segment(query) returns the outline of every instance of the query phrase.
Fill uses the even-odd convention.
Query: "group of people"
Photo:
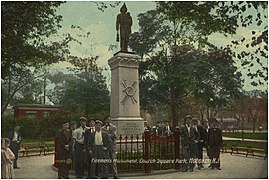
[[[145,126],[145,130],[149,131],[151,134],[161,136],[168,136],[172,135],[172,130],[169,124],[169,122],[164,123],[158,122],[157,123],[157,124],[153,126]]]
[[[117,130],[116,126],[111,123],[111,116],[106,116],[103,121],[91,119],[87,127],[87,119],[84,117],[80,117],[78,124],[76,121],[68,122],[64,122],[61,129],[56,133],[56,150],[58,166],[58,178],[68,178],[69,175],[70,163],[74,161],[76,178],[84,178],[85,163],[87,166],[87,178],[91,178],[94,179],[99,177],[104,178],[108,178],[110,173],[116,180],[118,177],[116,159],[116,148]],[[220,150],[223,144],[221,131],[218,127],[218,122],[214,117],[208,121],[203,121],[200,126],[197,119],[193,119],[189,114],[184,119],[184,123],[179,129],[182,141],[183,157],[183,172],[189,171],[193,171],[196,164],[200,171],[203,167],[203,149],[205,148],[210,161],[209,168],[221,170],[220,165]],[[8,138],[1,138],[1,178],[5,179],[14,178],[14,169],[19,169],[17,162],[21,141],[20,126],[16,126],[12,132],[10,132]],[[146,130],[149,130],[152,134],[164,136],[168,136],[172,134],[171,128],[168,123],[164,124],[158,123],[157,126],[147,127]]]
[[[19,167],[17,165],[18,153],[20,148],[21,140],[21,135],[19,131],[20,130],[20,126],[16,126],[12,132],[10,132],[8,138],[1,138],[1,178],[4,179],[14,179],[15,177],[14,173],[14,169],[19,169]]]
[[[184,120],[184,125],[180,128],[180,132],[182,141],[183,156],[183,160],[185,160],[183,164],[183,172],[189,171],[193,172],[196,163],[200,171],[203,167],[204,168],[203,164],[204,160],[203,155],[203,148],[207,149],[207,154],[209,158],[210,162],[209,168],[221,170],[220,165],[220,150],[223,144],[222,135],[221,129],[218,128],[218,122],[215,117],[209,120],[209,129],[208,126],[208,122],[204,121],[201,125],[198,125],[198,120],[193,118],[189,115],[187,115]]]
[[[116,157],[116,146],[117,130],[116,126],[111,123],[111,116],[106,116],[103,121],[91,119],[88,128],[87,125],[87,120],[84,116],[79,119],[79,125],[77,128],[77,122],[73,121],[69,123],[70,122],[64,122],[61,129],[57,132],[56,137],[56,150],[58,166],[58,178],[68,178],[69,174],[70,162],[74,161],[75,170],[76,178],[84,178],[85,162],[86,162],[88,168],[87,171],[88,176],[86,177],[93,179],[98,178],[100,170],[103,173],[100,173],[101,178],[109,178],[109,169],[114,179],[118,178],[117,174]]]

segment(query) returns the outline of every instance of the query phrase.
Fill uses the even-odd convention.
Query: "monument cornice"
[[[141,58],[140,56],[133,54],[123,53],[119,53],[117,54],[108,60],[108,63],[111,69],[113,69],[117,67],[121,67],[138,68],[139,66],[139,61]]]

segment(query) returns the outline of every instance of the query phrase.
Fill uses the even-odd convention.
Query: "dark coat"
[[[57,144],[57,149],[56,149],[58,156],[61,160],[66,159],[70,156],[69,149],[68,151],[65,147],[65,145],[68,145],[70,150],[71,150],[71,146],[72,140],[71,134],[69,130],[63,131],[65,130],[61,129],[57,132],[56,136]]]
[[[115,152],[116,148],[117,132],[117,127],[111,123],[108,125],[106,125],[102,127],[102,131],[107,132],[112,142],[112,150],[114,150]],[[108,130],[107,127],[107,126],[109,126]]]
[[[169,126],[169,130],[167,126],[163,127],[163,134],[164,136],[168,136],[171,135],[172,131],[171,131],[171,127]],[[170,130],[170,131],[169,131]]]
[[[207,146],[214,147],[222,147],[223,143],[222,134],[221,129],[217,128],[209,128],[207,138]]]
[[[207,132],[203,127],[198,125],[197,128],[198,132],[200,136],[200,140],[198,144],[198,145],[202,147],[206,147],[207,136]]]
[[[88,153],[89,149],[89,140],[92,132],[91,128],[90,128],[86,130],[84,136],[84,150],[85,148]]]
[[[14,150],[17,151],[21,148],[20,147],[22,139],[21,134],[22,133],[18,132],[18,137],[19,143],[15,143],[12,141],[14,137],[14,131],[11,131],[8,136],[8,138],[10,141],[10,147],[12,150],[13,152]]]
[[[195,141],[199,141],[200,140],[200,136],[198,132],[194,129],[196,128],[190,127],[190,135],[186,126],[185,126],[181,128],[182,145],[183,149],[186,149],[191,148],[191,146],[195,144]]]
[[[100,132],[102,132],[102,136],[103,146],[110,150],[112,149],[112,142],[107,132],[103,131]],[[88,149],[91,150],[93,149],[93,145],[95,144],[95,138],[96,130],[94,133],[93,131],[90,135],[88,142]]]
[[[10,141],[11,142],[13,140],[14,136],[14,131],[11,131],[8,136],[8,138]],[[18,132],[18,140],[21,142],[22,139],[21,134],[22,133]]]

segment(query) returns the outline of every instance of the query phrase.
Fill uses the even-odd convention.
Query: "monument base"
[[[138,117],[121,117],[117,118],[111,118],[113,123],[113,124],[117,126],[117,136],[119,137],[120,135],[124,136],[127,135],[127,136],[134,135],[138,135],[140,136],[144,131],[144,120],[142,118]]]

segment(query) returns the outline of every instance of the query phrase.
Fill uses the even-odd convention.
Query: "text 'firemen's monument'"
[[[116,25],[117,35],[117,41],[120,41],[120,51],[116,53],[113,57],[108,60],[108,63],[111,69],[111,87],[110,110],[110,115],[113,122],[117,127],[117,134],[120,135],[141,134],[144,130],[144,124],[143,120],[140,115],[139,87],[138,72],[140,56],[128,51],[128,44],[130,33],[131,35],[132,18],[130,14],[127,10],[125,3],[120,10],[121,13],[117,15]]]

